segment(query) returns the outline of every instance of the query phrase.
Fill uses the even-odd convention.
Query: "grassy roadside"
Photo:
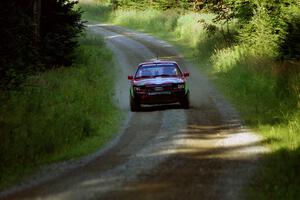
[[[100,22],[107,22],[110,20],[110,16],[112,8],[109,4],[97,3],[92,2],[85,0],[80,0],[80,4],[75,6],[79,6],[83,12],[82,14],[82,18],[86,20]]]
[[[30,174],[39,167],[50,163],[79,157],[95,151],[102,145],[109,140],[118,129],[122,115],[113,103],[114,67],[113,69],[112,54],[106,48],[103,40],[92,36],[87,35],[80,38],[80,46],[75,64],[71,67],[57,69],[33,76],[24,83],[21,89],[14,91],[4,91],[0,93],[0,126],[1,130],[0,139],[1,143],[0,148],[0,188],[4,188],[9,185],[15,182],[26,175]]]
[[[295,69],[299,68],[299,63],[295,62],[279,62],[263,57],[254,55],[248,56],[246,50],[236,44],[232,41],[226,41],[222,32],[208,33],[204,29],[205,24],[209,24],[221,27],[212,23],[210,14],[201,14],[191,13],[179,14],[179,12],[173,11],[162,12],[153,10],[142,11],[130,10],[116,10],[108,19],[113,23],[149,33],[170,42],[181,49],[188,59],[192,62],[213,81],[220,90],[239,110],[248,125],[266,138],[266,145],[270,147],[272,152],[266,156],[263,166],[248,189],[249,199],[300,199],[300,137],[298,133],[300,132],[300,114],[299,103],[300,91],[299,87],[300,83],[300,77],[296,71],[288,72],[284,70],[286,65],[291,66]],[[231,24],[233,30],[235,24]],[[201,24],[202,20],[207,23]]]

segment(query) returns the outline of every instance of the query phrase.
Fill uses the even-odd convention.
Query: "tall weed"
[[[175,31],[176,36],[179,40],[183,40],[187,42],[192,46],[195,47],[198,42],[205,32],[203,28],[203,26],[200,22],[204,21],[207,22],[211,22],[214,15],[210,14],[202,14],[191,12],[180,16],[177,21],[177,25]]]
[[[104,3],[99,2],[99,3],[91,1],[80,1],[78,6],[77,7],[78,9],[79,7],[82,12],[82,18],[86,20],[100,22],[106,22],[110,20],[111,18],[112,7],[108,2],[103,4]]]
[[[133,10],[117,10],[114,14],[114,18],[113,22],[117,24],[118,24],[133,28],[137,28],[147,30],[154,32],[160,32],[173,31],[176,26],[178,15],[178,14],[173,11],[168,11],[164,14],[157,10],[150,9],[145,11]]]

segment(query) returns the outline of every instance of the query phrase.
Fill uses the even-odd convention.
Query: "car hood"
[[[167,84],[178,83],[182,83],[185,81],[181,78],[177,77],[158,77],[154,78],[144,79],[138,80],[134,80],[134,85],[138,86],[151,85],[156,85]]]

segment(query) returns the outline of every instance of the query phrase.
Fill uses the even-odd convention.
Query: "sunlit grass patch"
[[[176,23],[178,15],[175,11],[167,11],[166,13],[162,14],[160,11],[152,9],[148,9],[150,10],[141,11],[137,10],[117,10],[113,15],[113,22],[117,24],[133,28],[139,29],[143,29],[147,31],[154,32],[160,32],[173,31],[176,26]]]
[[[110,4],[97,3],[97,2],[92,0],[90,1],[83,1],[81,0],[77,6],[78,7],[83,11],[82,14],[82,18],[85,20],[97,22],[106,22],[110,20],[111,16],[112,8]]]
[[[175,33],[178,38],[178,39],[183,40],[189,43],[194,48],[205,34],[206,33],[204,29],[203,30],[204,23],[212,23],[212,20],[214,16],[213,14],[202,14],[193,12],[189,12],[179,16],[177,21],[177,25],[175,31]]]
[[[287,116],[286,123],[284,123],[273,125],[260,125],[259,130],[267,140],[267,144],[272,148],[272,153],[265,156],[264,165],[260,168],[258,173],[248,189],[249,199],[299,199],[300,195],[299,193],[300,189],[300,139],[299,135],[300,129],[300,116],[299,112],[291,116]]]
[[[235,62],[229,64],[224,61],[224,66],[231,66],[226,68],[219,68],[217,73],[214,69],[212,72],[215,81],[218,87],[238,109],[248,125],[265,138],[267,146],[271,149],[271,153],[267,154],[264,158],[263,165],[259,170],[248,189],[248,193],[251,199],[299,199],[300,195],[300,164],[300,111],[297,107],[297,93],[290,90],[280,94],[284,89],[284,85],[280,84],[277,75],[272,74],[270,70],[272,67],[268,66],[268,62],[263,61],[258,57],[253,57],[249,60],[245,59],[239,59]],[[270,61],[269,65],[275,64]]]

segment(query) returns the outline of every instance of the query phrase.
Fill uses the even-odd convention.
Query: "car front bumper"
[[[135,93],[134,96],[135,100],[139,102],[141,104],[157,104],[174,103],[179,102],[187,96],[185,95],[187,95],[185,91],[175,91],[177,92],[171,91],[161,91],[163,92],[158,92],[140,93]]]

